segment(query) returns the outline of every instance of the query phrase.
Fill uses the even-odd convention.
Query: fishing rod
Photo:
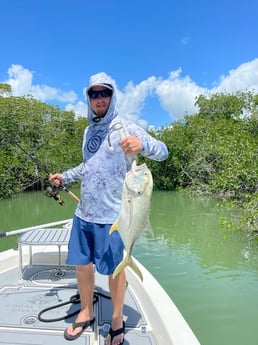
[[[60,206],[64,206],[64,202],[61,198],[59,192],[60,188],[69,194],[69,196],[73,199],[78,203],[81,200],[65,186],[61,184],[60,183],[58,187],[54,186],[49,186],[46,191],[46,196],[53,198],[58,202]],[[0,130],[7,139],[16,146],[35,163],[38,169],[43,171],[49,175],[50,175],[50,173],[46,167],[45,165],[44,165],[37,159],[31,154],[24,149],[16,140],[6,133],[6,131],[1,128],[0,129]]]
[[[23,229],[15,230],[4,232],[0,232],[0,238],[13,236],[22,234],[31,230],[43,229],[41,228],[44,227],[45,224],[41,224],[43,225],[40,225],[24,228]],[[48,225],[49,228],[66,224],[67,225],[63,227],[65,228],[69,227],[71,225],[72,219],[68,219],[66,220],[58,221],[50,223]]]

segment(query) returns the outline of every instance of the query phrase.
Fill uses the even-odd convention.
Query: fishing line
[[[108,136],[108,140],[109,150],[112,152],[114,152],[114,148],[111,142],[111,134],[116,131],[118,131],[121,139],[122,139],[129,136],[129,134],[126,128],[123,123],[123,121],[124,120],[120,119],[112,125],[109,130]],[[126,155],[125,158],[126,156],[127,167],[130,168],[132,163],[134,160],[137,161],[137,155],[133,154],[135,155]]]

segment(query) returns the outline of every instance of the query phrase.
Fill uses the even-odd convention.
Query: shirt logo
[[[101,138],[97,135],[95,135],[91,138],[90,138],[87,144],[87,148],[90,153],[95,153],[99,148],[101,144]]]

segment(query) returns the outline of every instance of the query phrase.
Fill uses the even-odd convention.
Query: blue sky
[[[143,125],[165,126],[187,114],[195,113],[198,109],[194,106],[195,98],[200,94],[208,95],[215,92],[233,92],[237,90],[253,90],[258,93],[258,0],[219,0],[213,1],[193,0],[129,0],[90,1],[86,0],[0,0],[0,40],[1,44],[0,65],[0,81],[12,84],[13,94],[19,96],[29,94],[42,101],[57,105],[64,109],[74,110],[77,115],[87,115],[87,107],[83,91],[87,84],[90,75],[103,71],[113,77],[118,89],[118,107],[120,114]]]

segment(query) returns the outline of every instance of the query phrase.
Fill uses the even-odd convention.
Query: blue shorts
[[[70,239],[69,241],[68,248],[67,265],[86,265],[91,263],[95,264],[97,271],[102,274],[109,275],[113,273],[116,267],[123,259],[123,252],[124,246],[118,231],[114,231],[111,235],[109,231],[112,224],[99,224],[87,222],[75,216],[74,216]]]

